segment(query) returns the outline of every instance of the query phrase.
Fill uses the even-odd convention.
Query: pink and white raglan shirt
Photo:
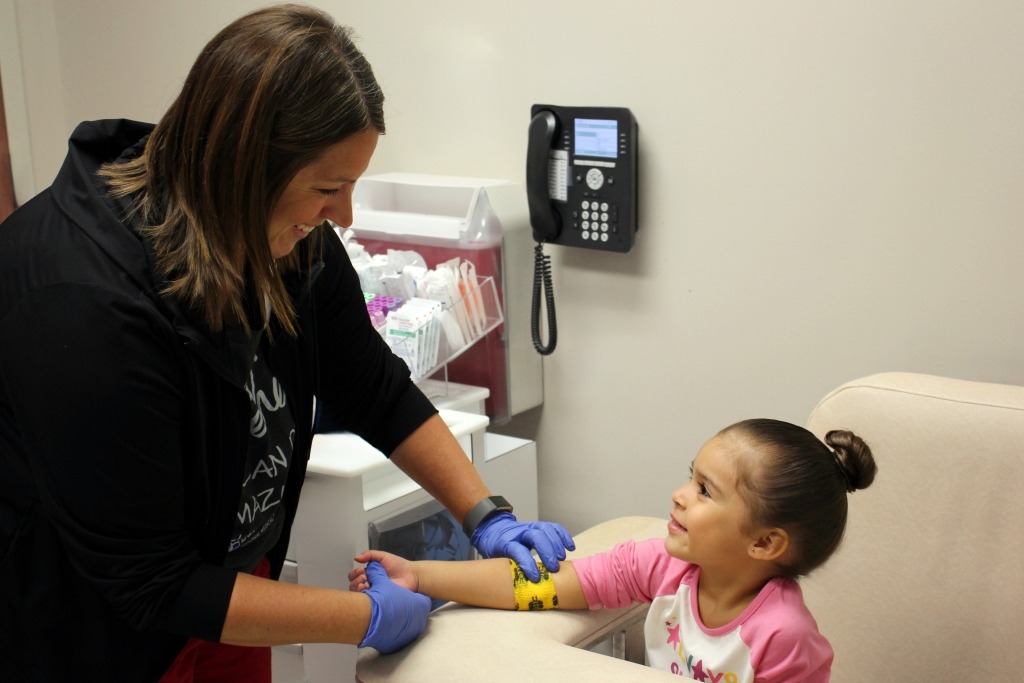
[[[794,580],[778,577],[770,580],[750,605],[730,624],[712,629],[704,626],[699,615],[697,592],[700,567],[673,557],[665,550],[663,538],[641,542],[625,542],[608,552],[572,561],[590,609],[625,607],[636,602],[651,603],[645,626],[647,662],[651,667],[710,683],[815,683],[829,681],[833,652],[804,603],[801,589]]]

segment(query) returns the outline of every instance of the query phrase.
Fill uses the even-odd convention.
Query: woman
[[[254,12],[225,27],[202,51],[175,102],[156,126],[121,120],[83,123],[71,137],[69,154],[54,184],[0,225],[0,623],[0,671],[16,680],[190,680],[209,662],[247,681],[270,681],[270,645],[293,642],[353,643],[393,652],[415,638],[424,625],[429,601],[382,579],[365,594],[277,583],[300,494],[313,431],[352,430],[381,450],[464,523],[481,554],[519,557],[525,565],[532,546],[552,570],[573,542],[558,524],[518,522],[489,492],[428,400],[370,325],[355,274],[328,220],[345,227],[351,223],[351,193],[384,130],[381,94],[370,67],[344,30],[318,10],[288,4]]]

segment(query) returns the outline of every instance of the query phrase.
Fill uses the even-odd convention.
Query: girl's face
[[[376,130],[367,129],[332,145],[312,163],[302,168],[287,185],[272,212],[268,228],[268,237],[272,255],[276,259],[286,256],[295,248],[296,244],[327,219],[344,228],[352,224],[352,190],[357,179],[365,172],[376,146],[379,134]]]
[[[736,567],[737,562],[743,561],[755,540],[748,526],[750,509],[737,492],[737,473],[743,459],[743,450],[740,443],[734,436],[722,435],[713,438],[703,445],[693,463],[691,480],[672,494],[673,505],[665,547],[672,556],[699,565],[705,569]]]

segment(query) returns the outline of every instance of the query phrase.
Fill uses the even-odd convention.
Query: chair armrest
[[[592,683],[618,683],[622,681],[687,681],[677,676],[582,649],[644,618],[649,607],[645,604],[615,610],[519,612],[477,608],[449,604],[432,613],[423,636],[399,653],[383,656],[372,650],[360,650],[356,679],[361,683],[400,682],[407,683],[477,683],[482,680],[562,681],[575,679]],[[568,558],[581,557],[606,550],[625,540],[642,540],[665,535],[667,520],[650,517],[623,517],[600,524],[575,536],[577,548]]]

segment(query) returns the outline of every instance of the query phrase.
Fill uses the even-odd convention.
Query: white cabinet
[[[293,574],[298,583],[348,589],[347,573],[354,565],[352,557],[368,547],[368,529],[370,524],[418,509],[433,499],[376,450],[352,434],[327,434],[315,436],[309,466],[293,530],[284,579]],[[441,409],[441,414],[490,489],[508,498],[521,520],[534,520],[537,516],[536,448],[534,442],[484,432],[489,420],[486,416]],[[310,683],[349,681],[354,679],[357,649],[353,646],[330,644],[305,644],[300,647],[281,648],[278,652],[301,653],[305,679]]]

